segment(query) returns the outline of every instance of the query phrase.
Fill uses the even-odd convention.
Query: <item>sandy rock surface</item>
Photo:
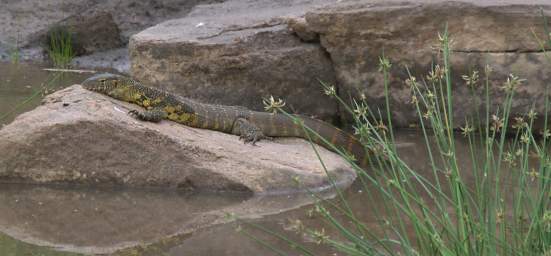
[[[136,107],[86,90],[76,85],[50,95],[44,100],[44,104],[36,109],[21,115],[14,121],[0,130],[0,180],[6,182],[16,182],[50,184],[59,183],[101,185],[148,186],[189,190],[211,190],[238,191],[259,194],[277,194],[301,191],[305,189],[322,190],[330,185],[321,164],[316,157],[310,144],[301,139],[277,139],[273,141],[262,141],[256,146],[242,144],[236,136],[208,130],[192,128],[168,121],[153,123],[139,121],[127,115],[127,111]],[[341,157],[318,146],[329,172],[342,185],[349,184],[355,177],[355,173]],[[293,179],[299,179],[303,184],[299,187]]]

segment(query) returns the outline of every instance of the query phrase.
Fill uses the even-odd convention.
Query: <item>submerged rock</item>
[[[103,185],[149,186],[186,189],[243,191],[258,194],[273,194],[294,192],[306,189],[321,190],[331,186],[326,175],[310,144],[301,139],[277,139],[273,141],[261,141],[258,146],[244,145],[236,136],[208,130],[192,128],[168,121],[158,123],[142,122],[127,115],[128,110],[137,107],[85,90],[79,84],[47,96],[42,106],[21,115],[13,122],[0,130],[0,181],[49,184],[59,183]],[[316,146],[330,173],[340,185],[349,184],[356,176],[344,159],[326,149]],[[295,179],[300,179],[301,185],[296,185]]]

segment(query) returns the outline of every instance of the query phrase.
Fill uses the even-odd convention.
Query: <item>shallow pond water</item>
[[[9,123],[19,114],[32,109],[39,105],[44,95],[79,82],[90,76],[90,74],[67,73],[53,72],[44,70],[45,66],[40,64],[26,63],[19,63],[15,64],[3,62],[0,62],[0,125]]]
[[[64,74],[45,71],[46,66],[38,64],[28,63],[14,63],[0,62],[0,127],[10,122],[19,114],[32,109],[39,105],[44,95],[51,92],[81,81],[89,75],[86,75],[70,73]],[[41,247],[20,241],[4,234],[0,232],[0,255],[42,255],[46,256],[55,255],[74,255],[73,253],[61,252]],[[0,198],[6,196],[5,192],[1,192]],[[2,190],[7,187],[1,184],[0,189]]]
[[[310,238],[295,233],[292,227],[297,219],[310,228],[320,229],[326,225],[321,217],[309,216],[314,199],[309,195],[291,195],[268,197],[253,197],[243,194],[190,192],[143,189],[87,188],[63,186],[42,186],[7,184],[0,184],[0,255],[73,255],[66,251],[85,253],[111,253],[122,247],[131,247],[117,252],[118,255],[236,255],[277,255],[272,251],[249,237],[236,232],[236,225],[223,217],[230,212],[249,219],[253,223],[282,234],[297,242],[304,244],[318,255],[340,255],[324,245],[319,245]],[[9,123],[19,114],[38,106],[44,94],[82,81],[90,75],[69,73],[63,75],[46,71],[39,65],[21,63],[17,65],[0,63],[0,125]],[[357,218],[376,231],[380,228],[381,220],[374,213],[374,209],[382,208],[384,204],[376,198],[372,200],[365,196],[368,188],[357,182],[344,191],[344,196],[350,206],[357,214]],[[401,131],[396,134],[401,156],[416,170],[421,172],[430,170],[428,158],[421,135],[410,131]],[[300,255],[284,242],[261,231],[248,229],[249,236],[266,241],[282,251],[291,255]],[[456,144],[464,154],[457,156],[461,162],[468,162],[469,157],[466,142],[459,139]],[[467,168],[464,177],[469,183],[475,181]],[[337,235],[330,230],[326,230],[329,236]],[[322,197],[332,196],[329,192]]]

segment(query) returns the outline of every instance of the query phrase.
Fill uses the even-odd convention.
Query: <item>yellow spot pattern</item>
[[[167,118],[170,120],[174,121],[178,121],[180,117],[178,114],[174,113],[168,113]]]
[[[196,112],[193,116],[193,117],[190,121],[190,126],[195,127],[197,127],[198,123],[197,113]]]
[[[163,100],[164,99],[159,97],[157,98],[152,101],[152,105],[156,105],[162,102]]]
[[[138,102],[139,100],[140,98],[141,100],[142,94],[138,93],[134,93],[132,96],[132,100],[135,102]]]
[[[176,108],[172,106],[167,106],[164,108],[165,112],[167,112],[169,114],[176,112]]]
[[[188,113],[184,113],[179,116],[179,122],[184,123],[188,123],[192,117],[192,115]]]
[[[144,101],[143,99],[142,105],[143,107],[148,108],[151,106],[151,101],[149,99],[145,99]]]

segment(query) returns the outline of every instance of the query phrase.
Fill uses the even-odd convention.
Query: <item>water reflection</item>
[[[236,225],[231,224],[206,229],[195,233],[192,237],[175,246],[166,249],[167,253],[172,256],[183,255],[222,255],[227,256],[250,255],[278,255],[274,251],[247,237],[236,232]],[[298,209],[251,221],[271,231],[276,232],[304,246],[316,255],[342,255],[325,244],[318,244],[312,238],[296,232],[295,224],[298,219],[304,226],[314,230],[324,230],[325,234],[334,239],[342,238],[340,233],[328,224],[327,220],[316,214],[311,215],[314,207],[310,205]],[[385,211],[386,203],[379,190],[373,185],[364,186],[359,179],[353,185],[344,191],[344,197],[353,211],[356,218],[366,225],[368,230],[376,237],[382,237],[389,228],[384,226],[385,221],[401,218],[405,220],[407,216],[397,216],[395,210]],[[414,170],[434,184],[435,178],[431,170],[431,166],[422,133],[401,131],[396,133],[398,144],[398,151],[405,162]],[[456,144],[458,161],[462,167],[461,175],[470,190],[474,190],[475,182],[468,142],[462,136],[457,136]],[[297,250],[292,248],[288,243],[255,228],[247,228],[247,224],[240,226],[253,237],[263,240],[287,255],[301,255]],[[503,178],[501,182],[505,182],[506,196],[514,196],[513,174],[516,170],[503,166]],[[343,225],[355,230],[347,217],[335,210],[331,210],[333,217],[341,221]],[[412,239],[415,240],[413,228],[406,220],[405,224]],[[427,203],[432,200],[425,193],[418,192]],[[437,175],[441,182],[446,178],[445,174],[441,173]],[[443,184],[443,191],[449,195],[449,186]],[[422,191],[422,187],[415,185],[416,191]],[[505,201],[510,202],[512,198],[505,198]],[[453,208],[448,211],[453,215]],[[337,198],[332,202],[339,202]],[[531,159],[534,165],[535,159]]]
[[[38,186],[14,184],[1,184],[0,189],[0,230],[11,236],[34,244],[51,246],[66,250],[99,253],[113,251],[117,248],[154,241],[203,224],[204,213],[220,211],[231,205],[240,203],[248,198],[248,195],[235,193],[216,194],[210,193],[186,193],[175,191],[102,189]]]
[[[49,93],[83,81],[91,74],[66,73],[52,72],[43,70],[43,66],[37,64],[21,62],[16,64],[0,62],[0,125],[9,123],[19,114],[33,109],[39,105],[45,93]]]
[[[333,255],[333,251],[325,245],[318,245],[309,238],[296,233],[292,229],[293,222],[298,219],[306,226],[319,230],[327,226],[321,217],[306,214],[312,209],[311,203],[315,200],[308,195],[300,195],[273,197],[251,197],[240,194],[223,194],[185,193],[173,191],[94,189],[1,184],[0,189],[0,230],[13,237],[33,244],[52,246],[58,249],[89,253],[106,253],[138,244],[150,244],[137,255],[224,255],[228,256],[247,255],[276,255],[271,251],[251,239],[236,233],[234,224],[226,224],[225,213],[231,212],[246,218],[257,218],[253,222],[305,245],[318,255]],[[0,63],[0,116],[10,113],[0,120],[0,125],[10,122],[17,114],[31,109],[40,104],[41,94],[46,87],[55,90],[81,81],[88,75],[68,74],[61,79],[37,66],[23,63],[16,65]],[[360,221],[366,224],[374,234],[382,234],[381,224],[385,219],[400,217],[384,215],[384,202],[373,186],[365,187],[358,181],[344,192],[344,196]],[[412,168],[432,182],[437,181],[431,171],[431,166],[421,133],[411,132],[397,132],[397,138],[401,157]],[[456,143],[458,160],[462,165],[462,177],[472,189],[475,182],[468,145],[459,135]],[[249,230],[250,234],[266,241],[289,255],[298,255],[287,243],[257,230]],[[11,248],[29,247],[0,236],[0,255],[10,255]],[[504,169],[503,173],[509,175],[502,181],[511,184],[515,170]],[[326,234],[332,237],[339,237],[336,231],[325,228]],[[336,219],[347,220],[341,215],[335,213]],[[40,255],[58,255],[54,251]],[[25,101],[15,112],[9,112]],[[440,173],[439,179],[446,178]],[[201,229],[191,233],[196,227]],[[51,82],[55,78],[60,82]]]

